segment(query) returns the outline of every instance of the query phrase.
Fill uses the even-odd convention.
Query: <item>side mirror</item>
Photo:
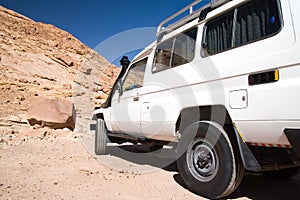
[[[117,85],[117,89],[118,91],[120,96],[123,95],[122,81],[120,80],[118,80]]]

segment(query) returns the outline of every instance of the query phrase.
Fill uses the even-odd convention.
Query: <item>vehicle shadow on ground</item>
[[[139,165],[147,165],[158,168],[161,168],[167,171],[177,171],[176,159],[172,151],[159,150],[155,151],[150,151],[148,147],[143,145],[124,145],[120,146],[108,146],[107,149],[107,153],[111,155]]]
[[[276,200],[280,199],[281,200],[298,199],[300,195],[300,175],[287,179],[272,178],[267,176],[259,175],[246,175],[238,190],[228,197],[232,199],[236,198],[245,197],[252,199],[261,200]]]
[[[246,198],[258,200],[283,200],[298,199],[300,194],[300,175],[294,177],[289,179],[281,179],[273,178],[261,175],[254,175],[248,174],[250,175],[246,175],[243,181],[240,186],[233,194],[229,195],[226,199],[231,199]],[[175,174],[173,177],[176,182],[187,190],[187,187],[179,174]]]
[[[279,179],[261,175],[247,174],[244,179],[240,186],[234,193],[227,197],[229,199],[235,199],[245,197],[250,199],[261,200],[284,200],[295,199],[299,198],[300,194],[300,174],[294,177],[287,179]],[[111,147],[108,147],[108,152],[109,154],[133,163],[141,165],[149,165],[154,167],[161,168],[167,171],[178,172],[176,162],[174,158],[156,157],[161,152],[157,151],[151,153],[147,147],[139,145],[125,145],[120,148],[115,146]],[[185,184],[179,173],[173,174],[173,179],[183,188],[187,189]]]

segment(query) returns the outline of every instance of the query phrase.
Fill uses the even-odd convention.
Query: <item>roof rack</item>
[[[202,19],[201,20],[205,19],[206,15],[209,11],[222,5],[230,1],[231,0],[211,0],[204,5],[202,7],[195,11],[193,11],[193,7],[201,3],[205,3],[206,1],[201,0],[197,0],[195,1],[184,8],[180,10],[171,16],[160,23],[157,29],[156,37],[162,37],[163,35],[168,33],[175,29],[184,25],[191,21],[200,17]],[[163,26],[168,22],[169,22],[183,13],[187,11],[188,9],[189,11],[189,15],[188,15],[174,23],[169,25],[165,28]]]

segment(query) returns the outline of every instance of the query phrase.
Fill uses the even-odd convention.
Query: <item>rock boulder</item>
[[[54,99],[43,97],[36,97],[32,99],[28,109],[28,116],[27,114],[28,121],[32,126],[37,124],[41,126],[46,126],[54,129],[67,128],[71,129],[72,131],[75,127],[75,118],[76,116],[74,106],[72,102],[64,99]]]

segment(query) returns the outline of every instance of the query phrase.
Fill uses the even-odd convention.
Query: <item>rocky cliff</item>
[[[74,107],[79,114],[87,105],[88,98],[90,108],[85,112],[89,114],[95,103],[99,104],[104,101],[108,94],[114,79],[119,74],[119,69],[111,64],[98,54],[82,43],[72,35],[52,25],[36,22],[24,16],[0,6],[0,102],[0,127],[9,127],[28,124],[27,117],[28,110],[33,98],[44,97],[55,99],[65,99],[72,102],[76,101],[79,105]],[[96,99],[90,96],[96,94]],[[39,109],[43,112],[43,106]]]

